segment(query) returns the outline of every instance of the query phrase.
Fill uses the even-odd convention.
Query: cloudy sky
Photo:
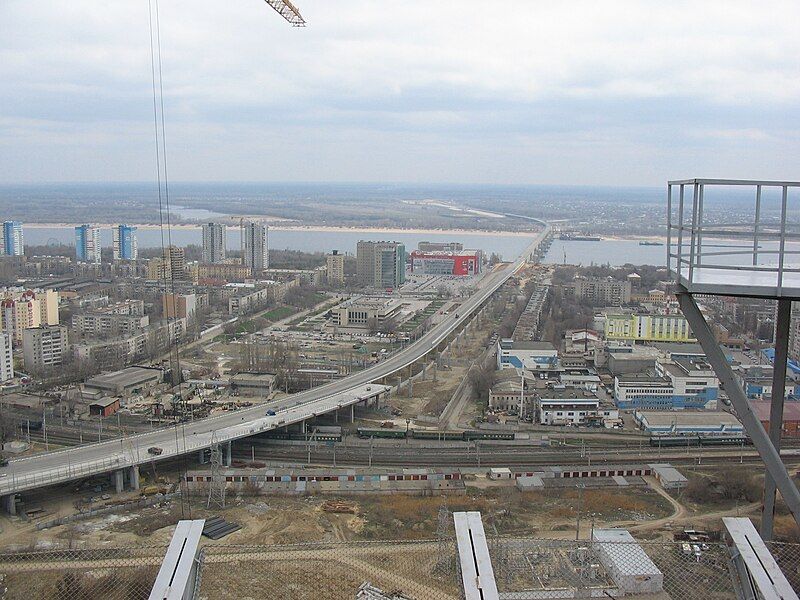
[[[169,172],[173,180],[218,181],[364,181],[660,185],[668,178],[698,176],[800,179],[800,2],[580,2],[436,0],[295,0],[310,26],[293,29],[260,0],[160,0]],[[147,0],[0,0],[0,183],[66,181],[150,181],[155,175]]]

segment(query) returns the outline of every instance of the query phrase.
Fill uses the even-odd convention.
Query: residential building
[[[0,333],[0,382],[5,382],[11,380],[14,376],[12,345],[11,337],[5,333]]]
[[[39,327],[25,329],[23,333],[23,352],[25,369],[29,371],[34,372],[50,367],[61,365],[67,357],[68,345],[68,336],[67,327],[60,325],[48,325]]]
[[[719,392],[719,382],[709,364],[702,360],[679,359],[672,361],[656,361],[654,371],[614,376],[614,398],[618,407],[625,410],[638,409],[673,410],[690,409],[699,409],[712,410],[716,409]]]
[[[178,294],[168,293],[162,295],[162,300],[163,316],[167,318],[180,318],[193,319],[197,306],[197,298],[195,294]]]
[[[344,285],[344,255],[338,253],[338,250],[334,250],[326,256],[327,278],[328,283],[332,285]]]
[[[664,291],[658,289],[648,290],[648,293],[635,294],[631,294],[630,299],[631,303],[652,304],[665,304],[675,299],[674,296],[670,296]]]
[[[605,318],[605,336],[607,340],[622,340],[634,342],[645,341],[668,341],[679,342],[696,341],[692,335],[688,322],[682,314],[645,314],[623,313],[606,313]]]
[[[256,275],[269,268],[269,258],[268,229],[266,225],[253,222],[248,223],[242,223],[241,230],[241,243],[243,258],[243,264],[251,269],[251,274]]]
[[[188,280],[184,249],[176,246],[170,246],[165,249],[162,257],[157,257],[153,258],[148,261],[148,279],[155,280],[159,280],[170,279],[174,281]]]
[[[27,290],[23,288],[3,288],[0,292],[3,298],[0,304],[0,319],[3,331],[11,336],[14,343],[21,343],[24,329],[48,325],[57,325],[59,321],[58,294],[55,290]]]
[[[411,252],[411,271],[418,274],[437,275],[448,275],[465,276],[476,275],[481,272],[482,254],[479,250],[463,250],[458,252],[436,251],[425,252],[416,250]]]
[[[18,221],[5,221],[0,232],[2,239],[0,239],[0,254],[10,256],[24,256],[24,241],[22,223]]]
[[[357,273],[358,281],[364,285],[388,289],[397,288],[405,282],[405,274],[406,254],[404,244],[396,242],[387,242],[383,241],[377,242],[360,240],[357,245]]]
[[[800,363],[800,305],[796,302],[792,302],[790,325],[789,332],[788,355],[789,359],[796,363]],[[777,303],[775,303],[775,311],[777,311]],[[777,322],[776,318],[773,322]]]
[[[245,314],[265,305],[270,301],[281,302],[288,290],[300,284],[299,277],[283,282],[269,281],[259,282],[258,288],[255,284],[229,284],[225,287],[236,291],[228,300],[229,314]]]
[[[89,224],[86,224],[75,227],[76,258],[77,262],[101,264],[101,247],[100,228]]]
[[[238,263],[226,263],[213,264],[205,263],[198,265],[198,279],[202,281],[205,280],[218,280],[226,282],[243,282],[250,277],[251,272],[250,268],[245,265]]]
[[[460,252],[464,250],[463,244],[458,242],[441,242],[419,241],[417,249],[422,252]]]
[[[112,335],[131,335],[145,330],[149,324],[149,317],[145,315],[128,315],[100,312],[73,314],[71,325],[73,331],[85,335],[103,336]]]
[[[544,341],[518,341],[504,338],[497,342],[497,369],[516,368],[524,368],[530,370],[546,370],[558,368],[558,352],[552,343]]]
[[[125,260],[136,260],[138,256],[138,248],[136,232],[137,228],[129,225],[121,224],[116,226],[112,229],[113,257],[114,261]]]
[[[205,263],[221,263],[225,261],[226,253],[226,224],[209,222],[202,225],[202,261]]]
[[[586,300],[595,305],[610,306],[617,306],[630,303],[631,299],[631,282],[616,280],[610,277],[602,278],[581,278],[576,278],[562,286],[562,291],[565,298],[577,298]]]

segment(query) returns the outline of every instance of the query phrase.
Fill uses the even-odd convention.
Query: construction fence
[[[279,598],[283,600],[412,600],[459,600],[463,595],[456,541],[449,538],[426,541],[391,541],[242,546],[206,543],[199,553],[194,599]],[[548,540],[523,537],[489,537],[488,544],[499,597],[511,600],[568,598],[653,597],[693,600],[735,599],[735,574],[728,549],[723,543],[691,544],[675,542],[624,542]],[[133,600],[148,598],[166,550],[162,547],[132,548],[0,553],[0,599],[82,600],[86,599]],[[800,588],[800,545],[769,543],[769,548],[795,590]]]

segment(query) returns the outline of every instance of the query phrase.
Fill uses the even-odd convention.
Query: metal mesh
[[[775,542],[764,542],[773,556],[792,587],[796,592],[800,593],[800,544]]]
[[[198,597],[208,600],[255,596],[267,589],[272,597],[290,600],[357,599],[359,592],[363,598],[381,598],[380,592],[388,598],[402,598],[440,600],[459,600],[461,587],[456,568],[456,548],[453,541],[445,549],[436,541],[404,542],[391,541],[269,546],[206,546],[203,551],[201,580]]]
[[[44,600],[86,600],[100,598],[111,600],[135,600],[148,598],[165,553],[166,547],[141,547],[81,550],[17,552],[0,554],[0,597],[4,600],[29,600],[33,598]]]

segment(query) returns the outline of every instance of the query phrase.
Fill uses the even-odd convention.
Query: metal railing
[[[800,182],[709,179],[669,180],[667,188],[667,265],[675,281],[692,292],[707,293],[750,294],[774,297],[797,294],[800,289],[800,264],[786,260],[800,255],[800,197],[796,192],[800,187]]]

